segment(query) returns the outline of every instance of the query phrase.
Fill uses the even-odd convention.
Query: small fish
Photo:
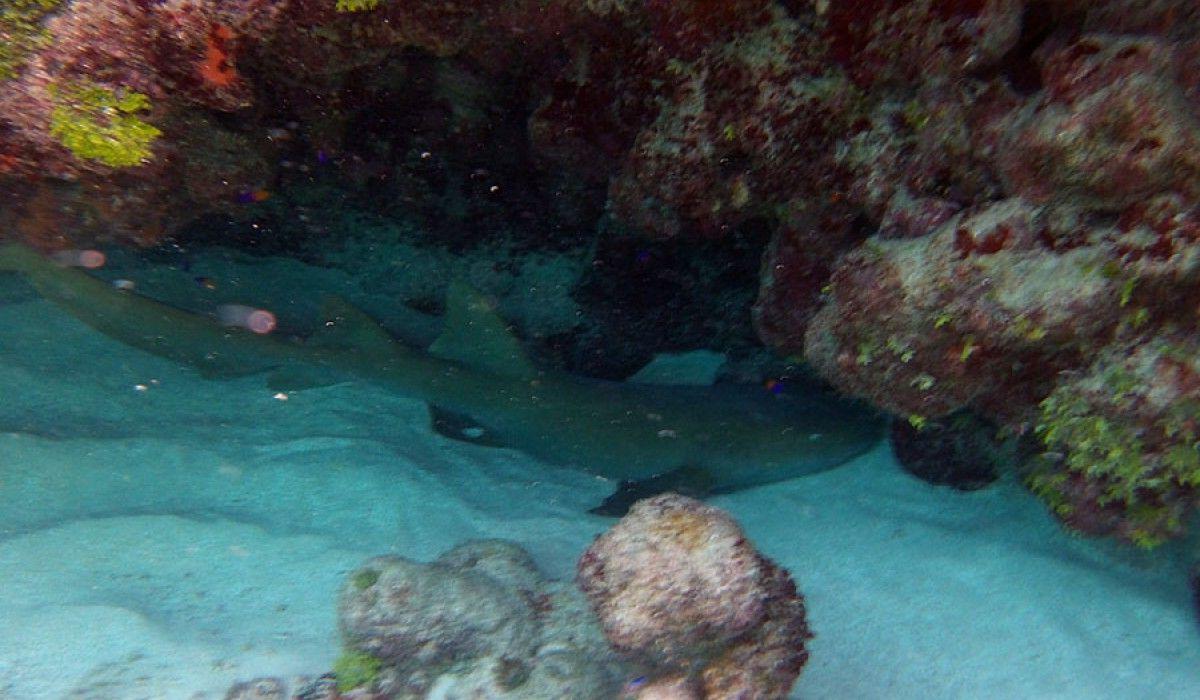
[[[622,690],[621,696],[625,698],[636,696],[643,686],[645,686],[648,680],[647,676],[640,676],[626,682]]]
[[[238,193],[236,200],[239,204],[248,204],[264,202],[270,198],[271,194],[268,190],[262,189],[245,190]]]
[[[785,385],[784,380],[772,378],[764,381],[764,388],[772,394],[777,395],[782,394],[785,389]]]
[[[201,288],[209,290],[214,290],[218,287],[216,281],[209,277],[203,276],[194,277],[194,282]]]

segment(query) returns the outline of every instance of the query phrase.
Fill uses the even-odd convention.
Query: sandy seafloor
[[[504,537],[528,547],[549,576],[570,577],[577,554],[611,521],[584,514],[612,485],[584,474],[535,463],[518,452],[466,445],[431,433],[423,405],[368,385],[346,384],[274,398],[261,376],[218,382],[106,339],[42,300],[21,296],[0,306],[0,697],[8,700],[174,698],[219,698],[235,679],[323,672],[338,653],[334,595],[345,573],[369,555],[391,553],[426,560],[468,538]],[[1064,535],[1038,504],[1011,482],[969,495],[929,486],[902,473],[883,444],[865,457],[825,474],[713,499],[739,519],[756,545],[792,572],[809,604],[813,654],[793,694],[797,698],[1200,698],[1200,636],[1183,575],[1170,549],[1151,558]]]

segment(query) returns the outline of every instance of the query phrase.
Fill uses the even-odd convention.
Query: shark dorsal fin
[[[358,352],[370,356],[386,356],[394,353],[399,346],[387,332],[372,318],[340,297],[330,296],[323,300],[320,313],[323,326],[309,340],[310,346]]]
[[[657,355],[636,373],[627,379],[629,383],[692,386],[706,386],[715,383],[719,370],[726,363],[726,358],[723,354],[701,349],[682,353],[666,353]]]
[[[510,377],[533,378],[538,372],[524,353],[519,342],[508,325],[496,312],[491,302],[479,292],[460,280],[454,280],[450,284],[447,294],[443,333],[429,348],[431,354]]]

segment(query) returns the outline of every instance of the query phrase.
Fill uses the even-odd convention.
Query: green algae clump
[[[334,662],[333,671],[336,678],[339,692],[344,692],[371,684],[378,677],[383,665],[381,660],[367,653],[347,650]]]
[[[61,4],[61,0],[6,0],[0,4],[0,81],[12,79],[18,74],[28,55],[48,45],[51,37],[41,22],[47,15]]]
[[[1039,470],[1029,478],[1029,487],[1069,524],[1086,516],[1080,509],[1098,508],[1120,521],[1117,528],[1122,536],[1140,547],[1154,547],[1180,532],[1200,485],[1200,402],[1188,391],[1173,392],[1155,383],[1171,384],[1175,373],[1193,372],[1184,363],[1173,361],[1161,344],[1140,353],[1150,357],[1141,368],[1107,367],[1089,377],[1059,387],[1041,403],[1041,415],[1036,430],[1048,451],[1057,457],[1060,466]],[[1082,501],[1078,498],[1082,491],[1091,494]]]
[[[352,577],[352,583],[357,590],[364,590],[375,584],[381,575],[378,571],[369,569],[364,569],[354,573]]]
[[[150,101],[146,95],[133,91],[117,91],[96,84],[84,83],[67,88],[53,89],[52,94],[56,104],[51,116],[50,134],[78,158],[96,161],[111,167],[129,167],[138,165],[152,158],[150,146],[162,133],[159,129],[141,119],[137,114],[150,110]]]
[[[342,13],[369,11],[375,9],[380,5],[382,0],[336,0],[335,10]]]

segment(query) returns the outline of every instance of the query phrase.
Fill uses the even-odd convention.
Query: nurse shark
[[[829,470],[873,448],[881,438],[882,418],[862,406],[833,396],[779,396],[749,385],[671,386],[597,380],[534,367],[510,329],[485,297],[461,282],[450,284],[442,334],[425,352],[397,342],[373,320],[341,300],[330,300],[323,310],[324,329],[303,343],[223,326],[211,317],[186,311],[116,287],[79,269],[63,266],[18,243],[0,243],[0,269],[21,272],[40,295],[92,328],[124,344],[196,369],[206,377],[219,378],[269,372],[273,388],[295,389],[343,381],[366,381],[429,404],[441,422],[470,421],[477,442],[514,448],[539,459],[622,482],[618,490],[592,512],[618,516],[636,499],[668,490],[704,497]]]

